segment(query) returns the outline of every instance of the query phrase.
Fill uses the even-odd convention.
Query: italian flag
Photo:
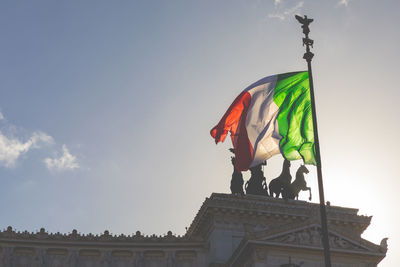
[[[266,77],[252,84],[236,97],[220,121],[210,132],[216,143],[224,141],[229,131],[230,133],[236,158],[235,169],[242,171],[262,163],[274,155],[281,153],[288,160],[294,160],[303,159],[304,163],[316,165],[314,139],[308,71],[302,71],[275,75]]]

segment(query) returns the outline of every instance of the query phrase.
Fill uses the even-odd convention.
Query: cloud
[[[283,0],[274,0],[274,4],[275,6],[279,5],[282,1]]]
[[[67,170],[71,170],[79,168],[79,165],[77,161],[77,158],[71,154],[70,153],[65,144],[62,146],[63,154],[58,158],[46,158],[45,157],[44,162],[46,166],[49,170],[63,171]]]
[[[339,0],[338,5],[341,6],[346,6],[347,8],[349,0]]]
[[[9,168],[14,167],[20,157],[33,149],[39,149],[45,144],[55,144],[53,137],[41,131],[34,131],[27,140],[20,137],[20,129],[9,123],[2,113],[0,111],[0,121],[2,121],[2,125],[0,129],[0,167],[4,167]],[[66,145],[62,145],[62,154],[60,157],[50,158],[45,158],[44,162],[49,170],[55,170],[59,171],[68,170],[72,170],[80,167],[77,161],[77,158],[70,153]]]
[[[0,165],[7,167],[13,167],[19,157],[27,152],[32,149],[39,148],[43,144],[48,144],[54,142],[52,137],[42,132],[34,132],[30,138],[25,142],[22,141],[16,137],[8,137],[0,131]]]
[[[294,6],[290,8],[286,9],[282,12],[272,13],[268,14],[268,17],[271,18],[277,18],[281,20],[285,20],[286,17],[293,15],[303,7],[304,3],[305,2],[301,1]],[[279,4],[282,1],[280,0],[275,0],[275,5]]]

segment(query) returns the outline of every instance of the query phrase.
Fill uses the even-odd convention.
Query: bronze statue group
[[[284,160],[281,174],[270,182],[268,187],[262,169],[262,165],[266,165],[266,163],[249,168],[251,175],[250,179],[246,183],[244,188],[247,194],[256,195],[267,196],[279,198],[281,196],[285,199],[298,199],[298,195],[300,191],[309,191],[309,201],[312,197],[311,192],[311,188],[307,186],[304,176],[304,174],[310,173],[309,172],[305,165],[301,165],[296,172],[295,180],[292,183],[292,177],[290,173],[291,162],[285,159]],[[244,191],[243,188],[244,182],[242,173],[235,168],[235,157],[231,157],[231,161],[233,166],[233,173],[230,187],[232,194],[244,195]],[[233,152],[232,148],[230,151]]]

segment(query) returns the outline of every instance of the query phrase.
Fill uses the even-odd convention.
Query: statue
[[[306,17],[308,16],[304,16],[304,18],[298,15],[295,15],[295,17],[302,26],[301,26],[303,30],[303,33],[308,37],[309,32],[310,32],[309,28],[309,24],[314,21],[312,20],[314,19],[310,19]]]
[[[287,187],[285,187],[282,193],[283,198],[288,199],[294,199],[298,200],[298,195],[300,191],[304,191],[308,190],[309,192],[309,200],[311,201],[312,197],[311,192],[311,188],[307,186],[304,176],[304,173],[309,173],[309,171],[306,167],[305,165],[301,165],[297,171],[296,174],[296,178],[294,182],[292,183]]]
[[[290,185],[292,178],[290,173],[290,169],[291,163],[286,159],[284,159],[282,170],[281,174],[276,178],[272,180],[271,181],[269,185],[270,196],[272,197],[276,197],[278,198],[285,188],[286,188]]]
[[[246,188],[246,194],[269,196],[268,193],[268,188],[266,182],[266,180],[263,174],[262,167],[262,165],[266,165],[266,161],[262,164],[260,164],[250,168],[251,175],[250,179],[246,183],[245,190]]]
[[[244,195],[243,186],[244,182],[242,173],[235,168],[235,157],[231,157],[231,161],[233,166],[233,172],[230,186],[231,192],[232,194],[241,195],[243,196]]]

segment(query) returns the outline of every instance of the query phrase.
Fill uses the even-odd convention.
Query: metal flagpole
[[[307,16],[302,17],[297,15],[295,17],[302,25],[303,33],[305,34],[305,38],[303,38],[303,43],[306,47],[306,52],[303,57],[307,61],[309,78],[310,87],[311,103],[314,135],[316,160],[317,164],[317,171],[319,192],[320,204],[321,227],[322,229],[322,238],[324,250],[325,262],[325,267],[331,267],[330,252],[328,235],[327,220],[326,210],[325,205],[323,185],[321,160],[318,134],[315,102],[314,93],[312,72],[311,63],[312,59],[314,55],[310,50],[310,46],[313,47],[313,40],[309,39],[308,35],[310,31],[308,25],[314,20],[307,18]]]

